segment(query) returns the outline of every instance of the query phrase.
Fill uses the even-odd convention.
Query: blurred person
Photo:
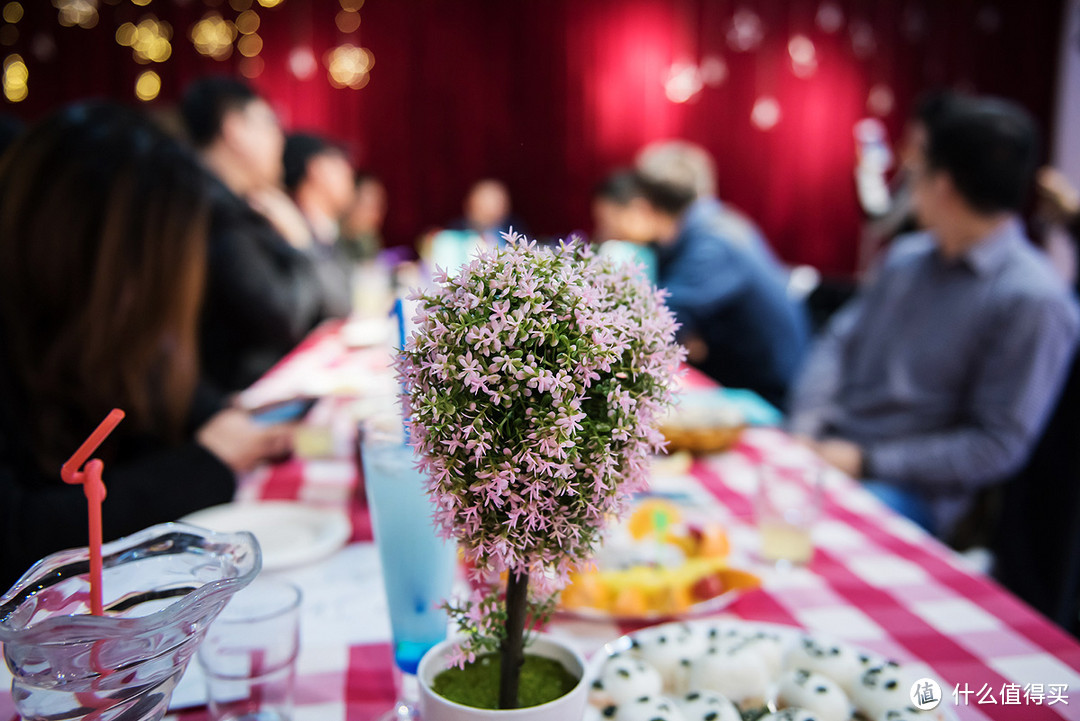
[[[107,105],[91,104],[68,107],[32,129],[13,145],[0,164],[0,392],[0,583],[5,589],[36,560],[52,552],[88,543],[86,502],[82,487],[65,484],[58,474],[61,465],[114,406],[128,415],[97,453],[105,462],[104,535],[110,540],[233,498],[236,474],[289,449],[288,430],[258,426],[242,411],[231,409],[201,414],[196,402],[199,374],[197,327],[206,273],[207,235],[212,199],[203,169],[191,152],[133,111]]]
[[[1062,172],[1052,167],[1047,166],[1039,169],[1036,178],[1036,185],[1039,202],[1039,212],[1051,222],[1057,223],[1068,228],[1074,237],[1080,240],[1080,192]]]
[[[688,348],[688,361],[725,386],[752,389],[770,402],[783,408],[788,387],[802,360],[807,341],[807,323],[803,307],[788,298],[783,282],[754,253],[727,240],[712,224],[693,223],[687,214],[695,198],[689,187],[650,180],[639,173],[633,173],[631,186],[616,176],[600,188],[619,187],[628,193],[621,196],[609,195],[615,236],[638,244],[652,243],[658,260],[658,285],[669,292],[668,304],[680,325],[678,339]]]
[[[308,133],[294,133],[287,136],[283,157],[285,186],[291,195],[303,217],[308,229],[307,238],[301,249],[309,255],[315,265],[322,285],[328,313],[336,317],[346,317],[351,309],[351,264],[340,247],[341,233],[340,223],[353,201],[355,180],[353,168],[343,149],[322,137]]]
[[[1080,333],[1080,313],[1061,280],[1054,273],[1044,256],[1029,243],[1017,214],[1029,189],[1037,157],[1037,131],[1025,111],[1003,100],[958,100],[929,130],[928,142],[910,163],[914,209],[925,232],[903,237],[894,242],[875,279],[834,319],[812,353],[793,395],[790,429],[805,436],[826,462],[859,479],[888,505],[947,540],[980,488],[1002,481],[1024,464],[1060,391]]]
[[[378,177],[371,173],[362,171],[357,173],[353,198],[341,225],[341,246],[348,257],[354,261],[372,260],[377,255],[384,245],[382,230],[387,210],[387,193],[384,185]]]
[[[863,192],[859,194],[860,204],[867,219],[861,234],[858,267],[860,273],[868,272],[880,258],[883,251],[895,237],[919,230],[913,199],[914,180],[910,168],[920,162],[932,128],[944,117],[952,106],[961,96],[951,91],[942,90],[925,93],[918,101],[905,126],[899,149],[899,168],[889,183],[883,203],[872,202]],[[860,164],[873,161],[874,152],[860,148]]]
[[[717,197],[716,165],[711,155],[703,147],[684,140],[661,140],[648,145],[639,151],[635,160],[635,168],[643,177],[683,189],[692,194],[693,201],[683,214],[682,222],[689,230],[702,225],[703,232],[714,234],[752,254],[786,283],[787,272],[761,231],[751,219]]]
[[[612,173],[594,188],[591,204],[594,228],[592,241],[599,246],[598,253],[623,261],[641,265],[650,281],[656,284],[658,279],[656,252],[648,245],[628,241],[621,238],[624,231],[621,223],[624,218],[624,210],[639,194],[636,178],[632,170],[621,169]]]
[[[502,234],[513,228],[516,233],[527,233],[523,223],[512,212],[511,200],[509,191],[503,182],[493,179],[483,179],[474,184],[467,193],[463,206],[464,216],[449,226],[449,230],[468,231],[478,234],[490,245],[498,245],[503,242]]]
[[[1080,192],[1063,172],[1048,166],[1040,169],[1036,176],[1037,201],[1035,222],[1036,234],[1042,239],[1042,244],[1063,278],[1076,292],[1080,292],[1080,198]]]
[[[206,380],[221,394],[230,394],[249,386],[302,340],[317,323],[330,316],[315,266],[309,257],[288,242],[267,216],[270,206],[278,208],[277,216],[295,216],[286,222],[294,228],[294,242],[309,230],[293,204],[277,187],[282,180],[284,137],[271,106],[242,81],[226,77],[208,77],[193,82],[182,98],[181,111],[190,139],[213,176],[206,301],[201,320],[202,363]]]

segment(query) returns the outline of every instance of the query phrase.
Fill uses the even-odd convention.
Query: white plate
[[[264,570],[275,570],[305,564],[325,557],[344,546],[351,535],[351,523],[343,512],[315,507],[289,501],[264,501],[258,502],[224,504],[199,511],[184,517],[182,521],[220,532],[251,531],[261,546]]]
[[[805,637],[810,637],[824,646],[846,646],[858,654],[865,654],[884,663],[887,659],[880,654],[864,650],[855,645],[842,642],[823,634],[818,634],[798,627],[769,623],[726,618],[718,619],[699,619],[652,626],[620,637],[606,644],[590,659],[586,672],[586,680],[590,685],[599,678],[605,662],[609,656],[626,652],[632,648],[634,637],[639,634],[652,634],[659,633],[658,629],[669,628],[687,628],[705,633],[710,629],[716,629],[722,635],[726,630],[733,629],[741,636],[750,636],[759,632],[765,632],[780,637],[786,648],[798,643]],[[948,690],[937,679],[943,690],[942,703],[934,710],[921,712],[918,717],[929,721],[956,721],[957,717],[953,710]],[[600,709],[591,702],[582,721],[605,721]],[[852,719],[858,721],[865,717],[853,714]],[[773,694],[778,679],[773,679]],[[901,664],[900,670],[906,666]],[[930,678],[936,676],[931,673]]]

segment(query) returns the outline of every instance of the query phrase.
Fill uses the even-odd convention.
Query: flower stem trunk
[[[506,633],[501,645],[501,665],[499,695],[499,709],[514,709],[518,707],[518,692],[520,673],[524,660],[524,631],[527,607],[528,574],[511,571],[508,576],[506,600],[507,617],[505,624]]]

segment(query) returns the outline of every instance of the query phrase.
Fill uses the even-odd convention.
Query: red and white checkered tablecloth
[[[783,570],[757,565],[751,568],[763,576],[763,588],[744,594],[718,616],[798,626],[893,658],[942,679],[947,705],[961,692],[955,710],[960,719],[1036,720],[1041,719],[1080,719],[1080,644],[991,580],[966,568],[962,559],[913,524],[889,511],[848,478],[827,472],[825,514],[814,530],[815,557],[807,567]],[[252,474],[241,488],[239,499],[297,499],[319,505],[349,508],[354,524],[353,543],[316,567],[286,573],[305,589],[304,638],[298,667],[296,721],[368,721],[389,708],[394,699],[389,623],[368,513],[356,499],[355,461],[339,447],[335,458],[295,460]],[[820,463],[779,430],[750,429],[732,451],[684,464],[658,463],[655,488],[684,495],[726,524],[735,551],[752,559],[758,540],[752,524],[752,496],[761,463],[796,470]],[[318,333],[265,379],[283,397],[307,391],[310,378],[326,372],[322,368],[386,368],[385,362],[347,350],[334,331]],[[588,654],[635,626],[558,617],[548,630],[569,639]],[[351,408],[347,399],[330,398],[317,407],[313,422],[332,425]],[[205,708],[176,712],[176,721],[203,721]],[[0,693],[0,720],[13,716],[9,696]]]

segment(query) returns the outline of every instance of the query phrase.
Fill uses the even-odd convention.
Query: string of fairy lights
[[[151,12],[132,22],[125,22],[115,29],[116,44],[130,49],[135,63],[148,66],[164,63],[172,56],[175,43],[189,41],[196,52],[215,61],[227,61],[236,53],[241,56],[237,65],[239,72],[247,78],[257,78],[266,67],[262,55],[264,42],[258,31],[263,21],[258,11],[283,5],[283,0],[202,0],[208,10],[184,33],[177,33],[170,23],[160,20]],[[361,89],[368,84],[375,59],[370,50],[349,41],[326,50],[322,59],[328,82],[337,89]],[[100,23],[99,6],[129,4],[139,7],[149,6],[154,0],[51,0],[60,26],[90,30]],[[7,55],[3,61],[2,83],[5,100],[16,104],[29,96],[29,72],[24,58],[18,52]],[[0,45],[10,47],[18,43],[25,8],[21,2],[14,0],[4,4],[0,13]],[[319,71],[319,62],[311,46],[301,45],[292,49],[287,58],[288,69],[299,80],[309,80]],[[339,0],[340,9],[335,15],[335,25],[345,36],[357,33],[361,26],[360,12],[365,0]],[[161,76],[150,66],[137,76],[134,87],[134,96],[141,101],[152,101],[161,92]],[[51,37],[40,33],[31,39],[30,48],[38,60],[47,61],[56,53],[56,46]]]

